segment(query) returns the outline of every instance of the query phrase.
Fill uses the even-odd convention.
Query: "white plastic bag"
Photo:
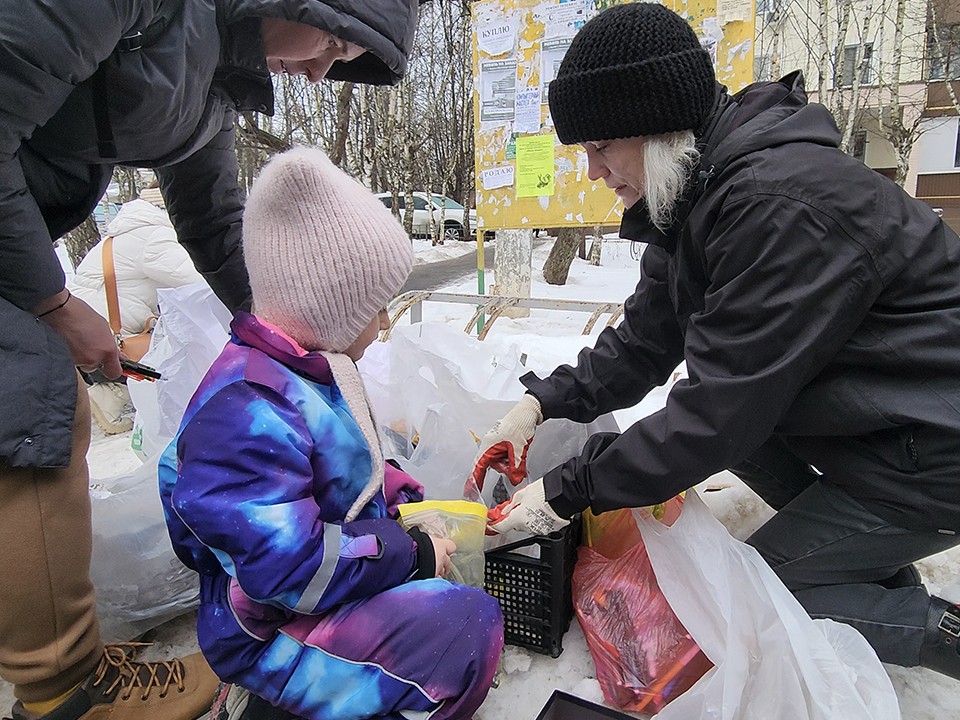
[[[128,383],[132,401],[137,410],[134,432],[134,449],[143,460],[161,452],[177,433],[184,410],[203,377],[229,338],[230,313],[205,282],[157,290],[161,313],[149,349],[141,362],[158,370],[163,377],[155,383],[141,381]]]
[[[446,500],[463,499],[466,480],[472,470],[480,439],[520,398],[525,390],[518,378],[528,371],[522,364],[520,347],[497,348],[443,325],[420,323],[395,328],[388,343],[372,345],[358,365],[380,428],[386,458],[392,458],[424,485],[427,499]],[[619,431],[615,420],[608,414],[589,424],[557,419],[545,421],[537,430],[526,459],[530,480],[535,480],[559,464],[579,453],[590,434],[601,431]],[[481,498],[488,508],[509,498],[515,490],[493,471],[488,471]]]
[[[693,718],[724,720],[900,720],[898,701],[891,683],[875,652],[853,627],[823,620],[813,621],[754,548],[732,538],[694,491],[688,491],[680,517],[670,528],[639,511],[634,513],[659,585],[674,612],[715,667],[656,716],[660,720],[686,720]]]
[[[199,575],[184,566],[175,555],[167,532],[158,487],[156,456],[131,473],[93,482],[91,491],[93,547],[90,575],[96,590],[101,633],[107,642],[132,640],[147,631],[195,607],[199,598]]]

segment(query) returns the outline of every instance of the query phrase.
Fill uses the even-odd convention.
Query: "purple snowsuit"
[[[197,637],[205,656],[218,675],[301,717],[316,720],[379,717],[402,718],[468,718],[481,704],[490,686],[503,643],[503,620],[497,602],[483,591],[437,579],[410,581],[417,571],[417,544],[388,514],[382,479],[380,450],[369,446],[370,418],[356,418],[358,377],[335,379],[330,360],[319,352],[307,353],[278,330],[243,312],[233,320],[231,339],[204,378],[186,410],[179,433],[160,462],[160,491],[171,539],[181,561],[202,575]]]

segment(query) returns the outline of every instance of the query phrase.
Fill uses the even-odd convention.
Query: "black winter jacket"
[[[960,531],[960,239],[925,205],[838,148],[839,132],[824,107],[807,103],[801,76],[796,72],[778,82],[754,84],[732,98],[723,93],[702,140],[702,164],[668,234],[652,229],[640,202],[625,213],[620,234],[652,243],[643,255],[642,278],[626,305],[620,326],[602,331],[594,348],[581,352],[576,368],[561,366],[544,381],[527,374],[523,383],[541,402],[544,416],[589,421],[603,413],[635,404],[685,359],[690,378],[674,386],[663,409],[616,435],[595,436],[580,455],[545,475],[547,499],[558,512],[567,516],[590,505],[596,512],[661,502],[723,469],[737,465],[776,435],[792,452],[889,521],[906,527]]]
[[[383,84],[396,83],[404,73],[417,19],[417,0],[185,0],[182,9],[154,44],[132,52],[114,53],[121,40],[149,27],[163,0],[0,0],[0,408],[0,458],[24,466],[62,466],[68,462],[76,377],[48,376],[49,365],[63,366],[65,346],[42,325],[24,333],[30,308],[64,288],[64,277],[51,242],[83,221],[103,194],[115,164],[155,168],[177,235],[212,288],[232,311],[249,307],[249,288],[240,245],[242,209],[234,144],[234,115],[237,110],[273,111],[272,86],[260,42],[260,17],[273,16],[314,25],[369,50],[352,63],[336,63],[327,77]],[[104,157],[93,107],[106,108],[116,154]],[[60,357],[29,362],[41,346]],[[104,95],[95,93],[94,73],[102,65]],[[31,418],[13,417],[13,408],[30,408]]]

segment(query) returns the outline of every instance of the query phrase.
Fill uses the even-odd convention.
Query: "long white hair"
[[[693,131],[681,131],[648,137],[643,147],[644,199],[652,222],[660,231],[665,231],[673,221],[675,208],[683,192],[688,179],[700,160],[700,154],[696,147],[696,140]]]

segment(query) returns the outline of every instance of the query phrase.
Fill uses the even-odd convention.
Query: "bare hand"
[[[40,303],[35,309],[35,313],[39,315],[52,307],[56,307],[65,300],[63,306],[43,316],[42,320],[61,335],[69,347],[74,364],[82,370],[89,372],[100,369],[107,378],[112,379],[120,378],[121,372],[119,350],[114,336],[106,320],[84,302],[74,296],[69,296],[65,290]]]
[[[441,578],[445,576],[452,566],[451,556],[456,552],[457,548],[454,542],[448,539],[439,538],[434,536],[429,536],[433,543],[436,562],[436,571],[435,576]]]

